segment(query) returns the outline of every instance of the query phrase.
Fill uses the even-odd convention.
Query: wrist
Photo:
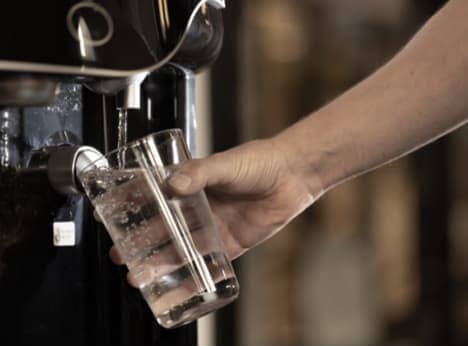
[[[321,197],[329,188],[327,184],[328,178],[324,173],[327,171],[323,168],[325,161],[319,151],[315,151],[309,140],[300,136],[294,128],[290,128],[283,131],[277,135],[271,138],[272,144],[281,155],[284,168],[288,175],[303,183],[309,194],[314,201]]]

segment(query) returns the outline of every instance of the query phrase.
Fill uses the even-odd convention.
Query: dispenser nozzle
[[[123,90],[117,94],[117,109],[126,109],[124,110],[133,109],[140,109],[141,105],[141,83],[135,84],[130,85]]]
[[[137,109],[141,109],[141,85],[144,79],[146,78],[147,74],[140,74],[133,77],[131,83],[125,88],[117,94],[117,109],[122,110]]]

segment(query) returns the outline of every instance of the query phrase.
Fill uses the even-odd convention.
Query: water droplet
[[[124,224],[128,222],[129,220],[128,215],[127,217],[127,213],[124,212],[119,215],[119,223]]]

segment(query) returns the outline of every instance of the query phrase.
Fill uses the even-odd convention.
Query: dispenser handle
[[[57,192],[66,195],[71,195],[82,194],[83,192],[82,188],[77,178],[77,174],[89,165],[103,157],[103,155],[95,148],[87,146],[62,146],[60,147],[54,148],[49,157],[47,167],[47,173],[50,184]]]

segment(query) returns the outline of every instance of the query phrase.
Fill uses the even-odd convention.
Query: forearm
[[[277,137],[289,153],[290,164],[310,182],[311,193],[316,194],[321,190],[326,190],[351,177],[374,168],[410,152],[461,125],[467,120],[468,112],[468,23],[465,19],[468,12],[468,0],[453,0],[432,18],[407,46],[392,60],[373,75],[328,105],[282,133]]]

